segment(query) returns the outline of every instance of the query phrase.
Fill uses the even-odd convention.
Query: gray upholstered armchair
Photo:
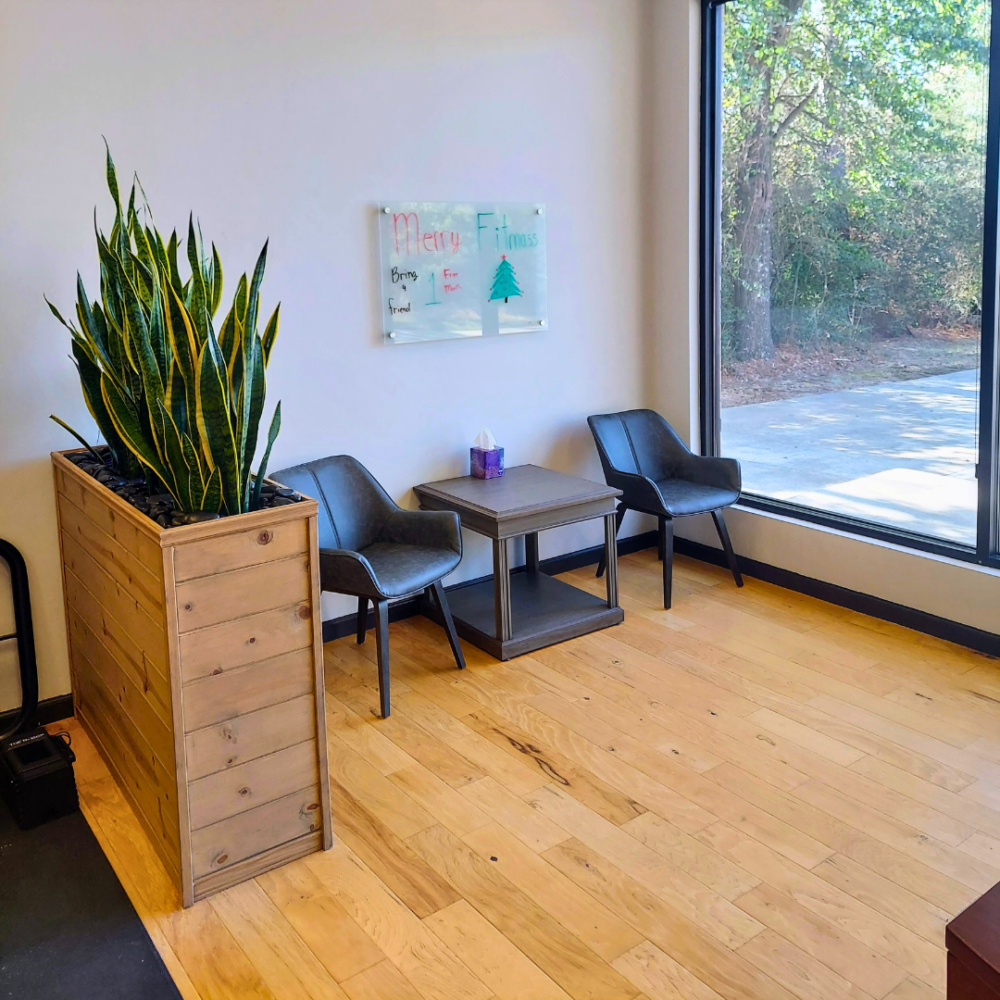
[[[347,455],[322,459],[273,473],[271,478],[319,501],[318,525],[322,590],[358,596],[357,642],[365,642],[369,600],[374,606],[381,712],[384,718],[390,714],[388,630],[388,601],[423,593],[437,604],[458,668],[466,666],[441,581],[461,561],[462,549],[459,516],[451,512],[406,510],[398,507],[362,464]]]
[[[656,516],[659,522],[659,555],[663,562],[663,607],[670,609],[672,586],[673,518],[711,512],[737,587],[744,585],[721,509],[731,505],[740,498],[741,474],[738,461],[727,458],[698,456],[691,452],[664,418],[653,410],[639,409],[623,412],[590,416],[588,422],[594,437],[608,484],[624,491],[616,513],[616,528],[620,528],[625,512],[630,509]],[[598,577],[605,571],[603,556],[597,570]]]

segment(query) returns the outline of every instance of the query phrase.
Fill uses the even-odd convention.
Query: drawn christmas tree
[[[502,299],[507,302],[510,297],[520,297],[522,293],[518,285],[513,267],[504,254],[495,274],[489,299],[490,301]]]

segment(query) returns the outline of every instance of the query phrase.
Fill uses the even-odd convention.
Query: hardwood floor
[[[644,551],[619,563],[625,624],[502,664],[466,644],[467,671],[456,672],[443,632],[422,618],[391,625],[393,715],[379,720],[374,641],[340,640],[325,647],[335,846],[184,910],[144,833],[81,730],[72,726],[83,809],[185,998],[273,998],[277,1000],[673,1000],[932,1000],[945,992],[944,924],[1000,878],[1000,661],[755,581],[738,591],[722,570],[677,558],[672,612],[662,611],[656,554]],[[603,585],[588,568],[564,577],[597,593]]]

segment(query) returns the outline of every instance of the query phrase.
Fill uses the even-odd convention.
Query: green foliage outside
[[[722,224],[723,361],[772,356],[776,342],[802,346],[898,335],[909,326],[979,324],[986,96],[990,3],[986,0],[735,0],[724,7]]]
[[[258,314],[267,247],[265,243],[248,286],[246,273],[238,281],[233,303],[217,334],[212,323],[222,298],[222,264],[214,245],[208,258],[190,218],[186,248],[190,274],[185,281],[179,272],[177,231],[165,242],[158,231],[140,221],[134,184],[126,211],[122,209],[116,172],[109,152],[107,156],[107,182],[117,213],[108,239],[96,231],[101,277],[101,299],[91,302],[77,274],[77,326],[67,322],[50,302],[50,310],[71,333],[73,353],[86,403],[111,451],[114,468],[128,479],[145,475],[152,493],[170,492],[178,510],[236,514],[257,508],[269,453],[280,427],[280,402],[272,420],[263,460],[255,477],[251,473],[265,397],[265,370],[278,330],[278,307],[272,314],[262,335],[258,333]],[[54,417],[84,444],[82,436]]]

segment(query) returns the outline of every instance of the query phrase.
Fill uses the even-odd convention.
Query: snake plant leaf
[[[237,339],[237,332],[236,307],[234,303],[225,317],[219,332],[218,339],[221,351],[231,378],[233,359],[238,348]]]
[[[236,317],[241,326],[245,327],[247,303],[247,277],[245,273],[240,276],[234,300],[234,306]]]
[[[280,430],[281,420],[281,402],[279,401],[275,409],[269,429],[266,448],[256,475],[249,510],[257,510],[260,506],[260,498],[262,486],[266,475],[267,466],[272,448]]]
[[[246,338],[251,337],[256,333],[259,304],[260,287],[263,280],[269,241],[266,241],[258,257],[250,284],[247,301],[247,312],[244,327],[245,332],[244,345],[244,352],[245,358],[249,356],[252,340],[248,343]]]
[[[121,463],[123,445],[105,404],[101,388],[101,367],[89,354],[81,342],[75,340],[71,346],[80,378],[84,399],[100,433],[108,444],[117,463]]]
[[[259,424],[262,416],[265,394],[265,369],[260,336],[255,336],[253,345],[250,370],[244,382],[246,399],[241,430],[242,443],[242,482],[241,486],[246,504],[249,498],[250,470],[257,446]]]
[[[47,297],[43,296],[43,298],[51,312],[60,323],[73,335],[74,339],[81,337],[81,333],[65,320],[57,308]]]
[[[191,272],[190,301],[189,309],[197,337],[199,349],[208,340],[208,301],[199,247],[195,234],[192,214],[189,219],[187,246],[187,254]]]
[[[83,283],[81,275],[77,271],[77,310],[82,330],[93,345],[103,358],[107,359],[107,346],[105,338],[106,330],[99,326],[96,322],[90,302]]]
[[[110,379],[102,375],[101,385],[104,401],[118,433],[126,445],[146,467],[169,487],[170,476],[163,467],[155,448],[151,446],[147,435],[143,433],[143,428],[133,403],[124,396]]]
[[[50,419],[54,421],[68,432],[81,443],[100,464],[105,465],[106,461],[82,435],[60,418],[50,413]]]
[[[170,268],[169,273],[170,283],[180,298],[184,296],[184,283],[181,281],[177,258],[178,250],[178,239],[176,229],[172,231],[166,250],[167,260]]]
[[[163,381],[167,379],[171,366],[171,358],[164,325],[163,304],[160,292],[160,283],[158,278],[153,282],[149,319],[149,339],[157,364],[158,370]]]
[[[206,342],[201,351],[198,363],[196,398],[196,423],[202,444],[202,450],[209,464],[217,467],[220,473],[222,498],[229,514],[241,513],[239,464],[235,437],[228,406],[222,373],[210,345]]]
[[[197,509],[215,513],[219,512],[222,506],[223,496],[222,484],[219,469],[215,468],[205,486],[200,505]]]
[[[188,427],[187,414],[187,404],[184,381],[177,362],[173,359],[165,386],[164,405],[182,434]]]
[[[171,285],[166,290],[166,307],[164,311],[165,328],[172,356],[178,365],[186,397],[186,406],[189,422],[194,419],[196,411],[196,387],[198,350],[191,320],[176,289]],[[172,412],[176,412],[176,407],[172,407]]]
[[[213,279],[211,287],[211,303],[210,313],[213,318],[218,310],[222,295],[223,283],[223,274],[221,260],[215,245],[213,241],[212,246],[213,274]]]
[[[108,188],[117,207],[120,202],[120,198],[116,172],[108,144],[105,138],[106,154],[106,175]]]
[[[263,361],[266,366],[269,362],[270,355],[278,332],[280,302],[279,302],[270,317],[266,325],[262,340]]]
[[[191,473],[192,504],[203,495],[206,482],[211,473],[210,469],[203,468],[202,463],[191,437],[188,433],[183,433],[181,437],[182,450],[185,461]]]
[[[165,466],[172,476],[176,490],[174,494],[185,511],[193,508],[194,501],[191,488],[191,470],[185,457],[181,435],[173,418],[161,400],[157,400],[164,433],[164,442]],[[202,490],[199,476],[198,483],[198,502],[200,502]]]

